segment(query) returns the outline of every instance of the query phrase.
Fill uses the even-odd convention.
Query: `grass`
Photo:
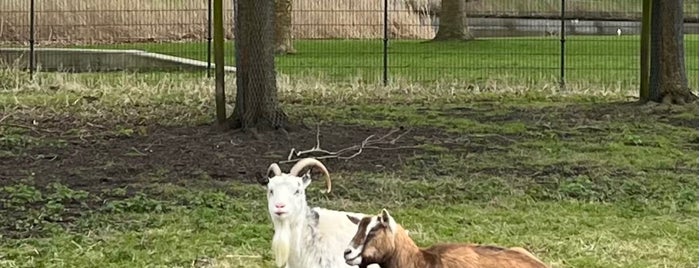
[[[450,205],[446,210],[432,207],[440,204],[428,203],[428,208],[406,210],[412,203],[388,206],[419,243],[426,244],[447,240],[507,244],[525,244],[557,267],[655,267],[664,264],[670,267],[690,267],[696,260],[688,249],[695,244],[689,237],[695,237],[694,220],[682,215],[656,215],[641,213],[631,216],[617,206],[564,201],[555,203],[512,201],[501,201],[494,205],[486,205],[475,203]],[[105,226],[95,231],[81,233],[58,231],[49,239],[27,239],[23,241],[5,243],[4,252],[7,266],[14,262],[18,267],[54,266],[89,267],[97,265],[103,267],[146,266],[188,267],[198,260],[205,260],[219,267],[271,267],[267,251],[271,231],[265,214],[257,213],[266,207],[256,197],[246,199],[226,200],[234,208],[176,208],[166,213],[122,213],[87,219],[85,224],[96,222],[113,222],[112,226]],[[316,204],[338,207],[339,202],[316,202]],[[231,185],[241,190],[258,191],[260,189]],[[365,206],[366,211],[378,211],[376,206]]]
[[[483,39],[471,42],[429,43],[401,40],[391,41],[389,47],[389,78],[414,82],[442,80],[456,80],[483,85],[494,77],[500,77],[511,84],[531,85],[543,80],[556,85],[560,70],[560,42],[554,37],[541,38],[497,38]],[[595,37],[575,36],[569,38],[566,47],[566,79],[572,86],[592,88],[609,87],[630,90],[638,87],[638,63],[639,43],[638,36],[593,36]],[[382,75],[383,45],[381,40],[298,40],[295,45],[299,53],[295,55],[278,56],[277,61],[279,72],[290,75],[321,76],[327,79],[346,81],[359,78],[371,82],[380,81]],[[79,46],[90,48],[138,49],[206,61],[206,43],[134,43],[130,44]],[[698,52],[699,40],[696,35],[686,35],[685,40],[685,54],[689,80],[692,88],[697,88]],[[233,45],[228,43],[227,64],[233,64]]]
[[[374,213],[385,207],[404,225],[420,246],[443,241],[462,241],[526,247],[554,267],[695,267],[699,262],[695,249],[697,241],[696,216],[698,212],[696,191],[697,105],[675,107],[623,104],[629,92],[576,89],[564,94],[544,88],[501,84],[486,91],[453,83],[425,85],[406,83],[382,87],[369,84],[340,84],[317,80],[296,81],[280,76],[280,97],[286,111],[294,118],[314,123],[351,124],[358,127],[408,127],[436,129],[445,133],[430,135],[414,134],[414,139],[424,144],[416,154],[400,156],[400,168],[375,172],[368,164],[365,171],[342,169],[340,164],[329,166],[333,176],[334,192],[326,196],[317,192],[321,184],[311,184],[310,205]],[[0,72],[5,84],[0,91],[0,159],[0,198],[2,215],[0,228],[25,231],[0,233],[0,267],[271,267],[270,242],[272,232],[261,187],[243,180],[215,178],[197,165],[184,168],[189,172],[173,173],[175,166],[131,167],[111,176],[131,181],[125,185],[98,182],[100,172],[132,156],[111,155],[111,163],[87,163],[66,170],[66,154],[60,153],[57,160],[38,156],[57,150],[71,153],[102,144],[110,148],[131,140],[168,143],[168,136],[148,128],[176,127],[165,133],[209,123],[213,118],[212,81],[185,74],[39,74],[34,82],[27,82],[25,74],[7,70]],[[212,150],[190,137],[190,144],[167,144],[173,146],[200,146]],[[35,173],[42,164],[56,174]],[[25,168],[9,167],[7,163],[32,163]],[[235,142],[235,135],[220,138],[223,143]],[[369,151],[349,163],[374,155]],[[87,172],[82,182],[71,177]],[[82,139],[67,137],[74,134],[83,134]],[[236,173],[234,165],[222,168]],[[184,152],[173,159],[190,157]],[[234,81],[228,81],[228,89],[234,88]],[[264,165],[276,160],[262,159]],[[100,158],[99,153],[85,158]]]

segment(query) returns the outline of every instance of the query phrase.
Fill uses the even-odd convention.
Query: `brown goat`
[[[514,268],[547,268],[548,266],[526,250],[518,247],[510,248],[483,245],[450,243],[440,244],[422,249],[417,246],[407,233],[390,215],[384,208],[379,215],[359,218],[348,215],[349,220],[358,225],[358,229],[344,254],[347,264],[354,265],[378,264],[383,268],[426,268],[431,267],[438,268],[499,268],[503,267]]]

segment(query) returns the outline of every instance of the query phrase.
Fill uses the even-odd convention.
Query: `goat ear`
[[[391,219],[392,219],[387,209],[382,209],[381,214],[381,218],[380,218],[382,222],[388,222],[390,218]]]
[[[356,225],[359,224],[360,220],[359,218],[352,216],[348,214],[346,215],[349,220],[354,224]]]
[[[301,178],[303,183],[303,187],[304,189],[308,187],[310,184],[312,180],[311,175],[311,170],[309,169]]]
[[[257,172],[255,176],[256,176],[257,180],[257,182],[261,185],[265,186],[269,183],[269,179],[268,177],[263,175],[261,172]]]
[[[382,209],[381,215],[380,219],[382,223],[386,224],[391,231],[392,232],[394,232],[396,229],[396,222],[386,209]]]

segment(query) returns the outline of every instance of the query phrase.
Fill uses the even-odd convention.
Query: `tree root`
[[[665,95],[662,99],[662,104],[677,105],[683,105],[691,103],[696,103],[699,98],[688,90],[686,92],[682,92],[682,93],[679,92],[675,93],[673,92]]]
[[[453,35],[448,35],[436,36],[435,38],[425,41],[425,43],[432,42],[430,43],[449,41],[472,41],[476,39],[472,34],[468,33],[467,34],[459,36]]]
[[[257,140],[264,140],[265,136],[264,133],[276,133],[287,141],[291,140],[290,132],[295,132],[310,129],[307,125],[302,122],[298,123],[291,123],[287,117],[281,122],[276,123],[268,119],[261,118],[249,125],[245,125],[239,117],[235,115],[230,115],[225,126],[227,131],[240,132],[250,134],[250,138]]]
[[[255,140],[262,140],[262,138],[258,132],[256,128],[247,128],[249,129],[244,129],[245,132],[250,133]]]

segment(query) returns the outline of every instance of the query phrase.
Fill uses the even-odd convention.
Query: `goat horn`
[[[277,163],[272,163],[269,167],[266,175],[271,178],[270,173],[273,172],[275,176],[281,175],[282,173],[281,169],[280,168]]]
[[[294,176],[298,176],[301,171],[307,167],[317,167],[321,169],[325,176],[326,185],[327,189],[326,188],[326,193],[330,193],[331,189],[331,182],[329,173],[326,167],[319,160],[312,158],[304,158],[297,162],[291,169],[289,174]]]

